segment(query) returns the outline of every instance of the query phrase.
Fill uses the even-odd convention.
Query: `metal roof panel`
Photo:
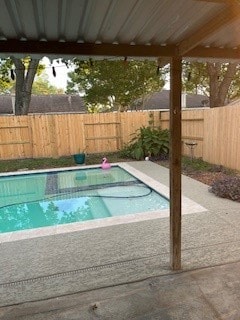
[[[223,47],[232,48],[240,46],[240,38],[238,34],[240,23],[240,6],[237,1],[168,0],[43,0],[0,0],[0,40],[19,40],[26,41],[30,40],[51,42],[49,41],[84,43],[143,45],[181,45],[183,41],[187,42],[182,47],[183,54],[185,49],[190,51],[192,47]],[[216,20],[222,15],[222,26],[218,23],[219,31],[211,22]],[[201,29],[209,25],[206,32],[201,36]],[[228,7],[228,14],[224,18],[223,14]],[[231,21],[231,10],[236,21]],[[236,19],[239,14],[239,20]],[[194,38],[196,33],[196,42]]]

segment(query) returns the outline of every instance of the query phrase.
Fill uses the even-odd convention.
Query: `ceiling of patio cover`
[[[107,56],[150,57],[170,57],[178,55],[184,57],[197,60],[217,58],[223,60],[240,59],[239,47],[240,43],[240,5],[238,0],[135,0],[0,0],[0,52],[1,56],[17,53],[41,55],[56,57],[65,55],[69,56],[91,56],[100,57]]]

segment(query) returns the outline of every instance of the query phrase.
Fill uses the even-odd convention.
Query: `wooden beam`
[[[105,44],[83,43],[69,42],[47,41],[30,41],[8,40],[4,41],[0,41],[0,53],[19,53],[47,55],[51,55],[52,54],[57,56],[66,55],[71,55],[75,56],[79,55],[94,56],[121,56],[144,57],[173,56],[176,51],[176,46],[170,45],[165,46],[155,45],[141,45],[119,44]]]
[[[195,1],[204,2],[219,3],[229,5],[235,5],[237,0],[193,0]]]
[[[157,62],[158,67],[159,67],[161,68],[170,63],[171,59],[170,57],[158,57]]]
[[[220,3],[228,5],[231,4],[235,2],[235,0],[193,0],[196,1],[207,2],[216,3]]]
[[[235,20],[240,18],[240,11],[238,6],[238,10],[236,10],[236,6],[227,6],[221,13],[214,17],[207,23],[202,26],[190,36],[182,41],[179,45],[179,50],[178,54],[181,56],[185,56],[191,50],[197,46],[203,41],[223,27],[228,24],[234,21]]]
[[[226,59],[234,59],[239,60],[240,58],[240,50],[239,48],[235,49],[229,48],[223,48],[207,47],[209,48],[198,46],[186,53],[187,54],[183,56],[185,57],[200,58],[207,58]]]
[[[11,54],[16,53],[20,53],[46,55],[54,55],[58,56],[65,55],[76,56],[80,55],[85,56],[89,56],[93,55],[98,56],[113,56],[152,57],[158,57],[159,64],[160,68],[169,62],[171,57],[175,55],[178,50],[176,46],[169,45],[165,46],[153,45],[152,46],[146,45],[101,44],[82,43],[84,44],[69,42],[57,42],[51,41],[47,42],[39,41],[28,41],[9,40],[5,41],[0,41],[0,53],[7,53]],[[186,53],[183,57],[202,58],[240,59],[240,49],[222,48],[209,48],[198,46]]]
[[[177,57],[171,58],[170,77],[170,254],[171,266],[173,270],[177,270],[181,269],[181,196],[181,151],[182,147],[181,138],[181,89],[182,85],[181,83],[182,63],[181,58]]]

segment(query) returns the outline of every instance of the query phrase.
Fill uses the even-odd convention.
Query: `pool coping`
[[[142,221],[150,220],[169,217],[169,209],[168,209],[139,213],[93,220],[77,222],[55,226],[51,226],[5,233],[0,234],[0,243],[10,242],[33,238],[41,237],[66,233],[68,233],[106,227],[123,224],[134,223]],[[169,188],[163,184],[157,181],[133,167],[130,163],[123,162],[113,163],[114,166],[118,166],[124,169],[131,174],[148,185],[154,190],[169,199]],[[83,166],[78,166],[58,168],[51,169],[33,170],[21,171],[5,173],[0,174],[0,177],[16,175],[50,172],[81,170],[89,168],[99,168],[99,165],[85,165]],[[182,196],[182,215],[208,211],[207,209],[185,196]]]

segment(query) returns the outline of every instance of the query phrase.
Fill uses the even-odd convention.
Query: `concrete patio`
[[[98,286],[98,289],[46,300],[36,301],[15,305],[0,308],[0,319],[7,320],[24,319],[28,320],[51,319],[61,320],[90,319],[161,319],[165,320],[174,319],[180,320],[185,319],[202,320],[209,319],[240,320],[240,280],[239,276],[240,258],[240,209],[239,203],[219,198],[209,192],[208,186],[183,175],[182,186],[183,194],[205,207],[208,211],[199,213],[184,215],[182,227],[182,271],[175,273],[169,268],[169,218],[163,218],[160,225],[154,226],[159,229],[159,239],[155,239],[161,248],[155,255],[143,257],[137,261],[126,261],[127,268],[122,264],[118,266],[119,270],[115,268],[115,272],[118,272],[119,286]],[[151,162],[131,162],[133,167],[168,186],[169,176],[168,170]],[[107,274],[103,267],[102,274],[106,279],[113,277],[113,271],[110,267]],[[136,274],[141,272],[142,276],[135,282]]]

